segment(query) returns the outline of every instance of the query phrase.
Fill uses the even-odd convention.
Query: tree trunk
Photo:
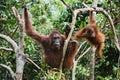
[[[91,49],[90,60],[90,75],[89,80],[94,80],[94,72],[95,60],[95,47],[93,45]]]

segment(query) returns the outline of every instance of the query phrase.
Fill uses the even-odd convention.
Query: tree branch
[[[83,5],[87,8],[89,8],[89,6],[87,6],[83,1],[82,5]]]
[[[12,69],[8,66],[3,64],[0,64],[0,66],[4,67],[5,68],[9,71],[12,76],[13,79],[16,80],[16,76],[14,75],[16,75]]]
[[[0,50],[4,50],[14,52],[14,50],[10,48],[0,47]]]
[[[66,4],[64,0],[61,0],[64,5],[69,9],[71,9],[69,10],[73,13],[71,14],[74,14],[74,12],[72,8]]]
[[[115,41],[116,47],[117,47],[120,53],[120,48],[117,36],[115,30],[114,24],[111,18],[106,11],[101,8],[100,9],[102,10],[100,10],[107,18],[108,19],[111,26],[112,32],[113,32],[113,36]]]
[[[96,47],[92,45],[90,56],[90,74],[89,78],[90,80],[94,80],[94,76],[95,72],[94,70],[95,66],[95,55]],[[98,0],[93,0],[92,7],[95,8],[97,7]],[[94,21],[95,19],[96,21],[95,15],[96,17],[96,12],[93,12]]]
[[[81,48],[86,42],[85,40],[79,47],[76,53],[77,54]]]
[[[69,41],[72,35],[72,33],[74,29],[75,25],[74,27],[76,20],[76,18],[77,14],[75,10],[74,13],[74,14],[72,18],[72,23],[70,27],[71,27],[71,30],[66,40],[65,41],[63,49],[63,55],[60,66],[60,70],[62,70],[62,67],[64,59],[66,52]]]
[[[25,60],[27,60],[31,63],[36,67],[41,70],[43,70],[35,63],[26,55],[23,56],[27,59]]]
[[[24,27],[23,18],[23,14],[20,16],[18,13],[16,8],[14,7],[12,7],[12,12],[13,10],[14,15],[18,21],[19,25],[19,47],[18,54],[16,56],[16,72],[17,76],[16,74],[17,79],[22,80],[23,74],[24,66],[26,62],[24,56],[23,58],[24,50],[24,30],[23,25]]]
[[[84,55],[86,55],[91,48],[90,46],[85,52],[80,55],[76,61],[78,62]]]
[[[1,38],[5,40],[11,45],[12,45],[13,48],[16,54],[18,51],[18,47],[15,41],[13,40],[8,36],[1,34],[0,33],[0,38]]]
[[[75,80],[75,76],[76,72],[75,73],[77,65],[79,60],[82,58],[83,58],[84,54],[85,56],[91,48],[89,47],[88,49],[77,58],[77,60],[74,60],[73,64],[72,75],[72,80]],[[83,42],[78,49],[79,51],[81,47],[83,45],[84,45],[85,42]]]
[[[14,15],[18,21],[19,22],[21,22],[20,15],[18,13],[16,8],[14,7],[12,7],[12,10]]]

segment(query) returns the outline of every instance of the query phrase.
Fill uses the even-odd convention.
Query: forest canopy
[[[31,0],[33,1],[27,0],[0,0],[0,80],[18,80],[22,79],[23,80],[59,80],[59,74],[61,73],[62,78],[60,79],[74,80],[74,76],[76,80],[86,80],[90,79],[91,73],[91,64],[89,63],[93,63],[94,66],[94,80],[115,80],[120,79],[120,0],[96,0],[97,2],[97,7],[92,7],[95,0]],[[92,46],[88,43],[87,43],[85,39],[81,40],[78,40],[78,41],[80,45],[80,49],[75,57],[75,61],[73,61],[73,65],[71,69],[60,72],[58,71],[60,70],[52,70],[52,69],[49,65],[45,63],[44,58],[45,57],[43,54],[44,52],[42,47],[33,39],[26,35],[24,28],[23,9],[24,5],[25,6],[27,7],[30,18],[30,20],[34,28],[34,30],[40,34],[48,35],[52,30],[58,30],[61,34],[65,34],[64,27],[69,24],[73,31],[72,32],[70,36],[70,40],[72,39],[71,36],[73,36],[76,32],[77,31],[85,27],[89,22],[89,11],[95,11],[96,13],[95,17],[96,21],[97,24],[100,30],[105,36],[105,43],[104,41],[105,46],[103,50],[103,58],[96,64],[92,62],[91,62],[90,58],[91,56],[91,52],[95,50],[90,51]],[[77,15],[75,19],[75,24],[74,21],[74,16],[75,10]],[[21,70],[18,69],[18,65],[21,65]],[[67,5],[64,4],[65,1]],[[96,59],[96,55],[94,55],[95,57]]]

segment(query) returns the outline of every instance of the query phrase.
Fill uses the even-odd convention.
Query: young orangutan
[[[95,53],[97,54],[97,58],[96,61],[97,61],[102,58],[102,51],[104,47],[105,35],[102,33],[100,31],[96,23],[95,19],[93,15],[93,12],[90,12],[90,23],[85,27],[76,32],[74,36],[75,39],[79,39],[86,38],[90,44],[95,46],[96,48],[96,52]]]

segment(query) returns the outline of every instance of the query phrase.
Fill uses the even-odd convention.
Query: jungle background
[[[29,11],[30,17],[31,20],[35,30],[41,34],[48,34],[54,29],[59,30],[62,34],[64,33],[63,28],[66,24],[70,24],[72,19],[72,14],[70,10],[66,8],[66,6],[59,0],[0,0],[0,34],[3,34],[8,36],[14,40],[18,43],[19,43],[18,37],[19,32],[18,27],[18,22],[13,14],[12,10],[11,9],[13,6],[16,7],[19,13],[25,4],[26,4]],[[98,12],[96,16],[97,23],[100,29],[105,35],[106,36],[105,45],[103,52],[104,57],[101,59],[99,63],[95,65],[95,80],[116,80],[116,76],[118,71],[118,62],[119,52],[115,45],[112,31],[109,23],[107,19],[104,15]],[[28,54],[31,59],[38,65],[39,65],[42,70],[38,70],[36,67],[29,63],[26,63],[24,67],[23,80],[40,80],[45,77],[45,74],[50,72],[49,71],[50,68],[44,61],[43,51],[40,45],[39,47],[36,42],[25,34],[24,39],[25,41],[25,45],[24,52]],[[113,20],[116,31],[117,36],[119,41],[120,41],[120,0],[98,0],[98,7],[100,7],[106,10]],[[90,56],[88,52],[81,60],[80,60],[77,66],[76,73],[76,80],[88,80],[89,74],[89,68],[90,62],[89,58]],[[16,67],[16,54],[12,51],[4,50],[1,48],[0,51],[0,63],[8,65],[15,71]],[[74,32],[80,29],[88,24],[89,20],[89,14],[87,13],[81,13],[77,16],[77,20],[75,26]],[[65,1],[73,10],[81,8],[83,8],[82,2],[86,3],[90,7],[92,3],[92,0],[65,0]],[[0,67],[0,80],[12,80],[12,79],[11,75],[8,70],[2,67]],[[5,40],[1,39],[0,40],[0,47],[4,47],[7,48],[11,48],[11,47]],[[87,49],[90,45],[86,43],[82,47],[79,52],[76,58]],[[63,72],[68,80],[71,80],[71,70],[68,70]],[[50,80],[55,80],[53,76],[52,75]]]

